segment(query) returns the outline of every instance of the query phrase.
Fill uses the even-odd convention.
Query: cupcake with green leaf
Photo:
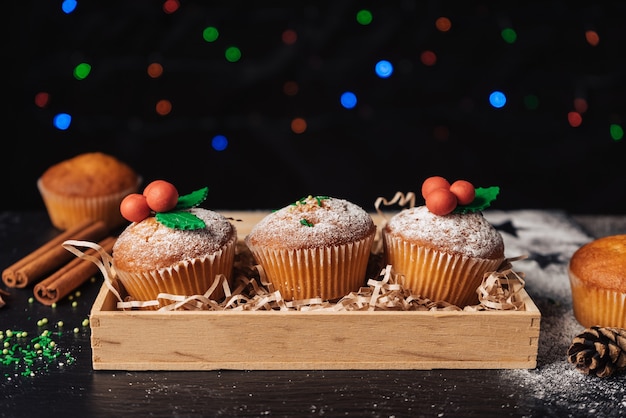
[[[438,302],[446,302],[461,307],[478,304],[477,288],[481,285],[485,273],[497,271],[505,260],[503,237],[484,217],[482,211],[487,208],[499,193],[499,187],[476,188],[464,179],[450,184],[444,177],[436,176],[425,179],[422,188],[423,205],[404,208],[388,220],[382,229],[382,238],[385,262],[391,265],[394,273],[401,276],[401,282],[416,295]]]
[[[198,207],[207,197],[208,188],[199,189],[187,195],[179,196],[175,186],[162,180],[156,180],[145,188],[142,194],[135,193],[126,197],[120,206],[121,214],[131,222],[118,237],[112,251],[113,263],[117,278],[127,294],[127,300],[147,302],[158,300],[160,305],[145,304],[147,309],[154,309],[173,302],[165,298],[156,299],[160,293],[185,297],[201,295],[217,301],[224,297],[223,287],[219,282],[224,279],[231,285],[237,235],[236,227],[225,217],[214,211]],[[213,288],[212,293],[206,293]]]

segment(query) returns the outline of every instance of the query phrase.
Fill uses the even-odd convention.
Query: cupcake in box
[[[464,180],[451,184],[443,177],[435,176],[425,180],[422,189],[425,205],[406,208],[391,217],[382,230],[383,249],[385,262],[391,265],[395,273],[403,277],[403,284],[415,294],[437,302],[443,301],[462,307],[479,303],[477,289],[482,282],[485,273],[496,271],[505,260],[503,239],[499,232],[486,220],[481,212],[498,194],[499,188],[475,189],[471,183]]]
[[[346,200],[327,196],[308,196],[269,214],[256,225],[246,237],[245,241],[256,261],[262,268],[268,280],[285,300],[302,300],[314,298],[325,300],[335,300],[355,291],[365,284],[367,267],[376,231],[376,227],[369,213],[357,205]]]
[[[231,285],[237,236],[236,228],[227,218],[216,212],[196,206],[206,198],[209,189],[205,188],[181,197],[172,184],[162,180],[156,180],[148,185],[142,194],[135,193],[127,196],[122,202],[119,209],[126,219],[132,222],[121,232],[114,245],[112,252],[112,263],[116,276],[132,301],[154,301],[160,293],[184,296],[204,295],[222,276]],[[218,285],[208,297],[217,301],[224,297],[223,287]],[[169,302],[162,300],[161,305]]]

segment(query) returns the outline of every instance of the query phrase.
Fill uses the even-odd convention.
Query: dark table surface
[[[25,330],[30,338],[42,332],[37,322],[46,319],[57,344],[67,355],[66,360],[32,365],[30,374],[24,376],[17,370],[0,365],[0,416],[7,416],[165,416],[188,417],[215,416],[352,416],[391,417],[420,416],[444,417],[459,416],[564,416],[626,416],[626,380],[623,376],[585,381],[589,376],[581,377],[571,391],[581,391],[564,397],[556,392],[536,390],[537,379],[547,379],[543,375],[507,374],[501,370],[327,371],[323,370],[269,371],[238,371],[234,370],[166,372],[93,371],[91,364],[90,329],[82,323],[87,317],[101,284],[89,281],[76,290],[81,292],[61,301],[53,308],[32,300],[32,287],[21,289],[0,288],[11,293],[3,298],[7,303],[0,311],[0,330]],[[3,269],[58,234],[43,212],[0,212],[0,265]],[[626,216],[604,216],[590,215],[571,217],[592,237],[626,232]],[[550,375],[550,366],[539,363],[538,368],[544,367],[547,375],[558,381],[561,377]]]

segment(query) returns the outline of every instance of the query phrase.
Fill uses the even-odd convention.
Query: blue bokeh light
[[[211,144],[214,150],[218,151],[222,151],[226,149],[228,145],[228,139],[223,135],[217,135],[212,138]]]
[[[505,94],[500,91],[495,91],[490,94],[489,99],[491,105],[496,108],[501,108],[505,105],[507,100]]]
[[[351,92],[347,91],[342,94],[340,100],[342,106],[347,109],[351,109],[355,107],[357,103],[357,98],[355,94]]]
[[[56,115],[55,115],[53,119],[53,123],[56,128],[60,130],[67,130],[71,124],[72,119],[71,115],[64,113],[60,113]]]
[[[77,5],[77,1],[75,0],[64,0],[62,3],[62,11],[67,14],[71,13],[76,9]]]
[[[394,70],[393,66],[389,61],[385,60],[380,60],[380,61],[376,63],[375,70],[376,74],[381,78],[387,78],[391,76]]]

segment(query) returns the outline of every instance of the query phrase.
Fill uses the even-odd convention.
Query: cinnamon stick
[[[99,271],[97,265],[91,261],[79,258],[75,258],[64,266],[45,279],[35,285],[33,290],[35,298],[40,302],[46,305],[51,305],[64,297],[70,293]],[[97,243],[97,244],[110,254],[116,239],[110,236]],[[97,255],[96,250],[90,249],[85,253],[93,256]]]
[[[74,256],[63,247],[62,243],[69,239],[96,241],[105,237],[108,232],[104,221],[88,221],[73,228],[67,230],[7,268],[2,273],[2,279],[7,286],[22,288],[40,279],[71,260]]]

